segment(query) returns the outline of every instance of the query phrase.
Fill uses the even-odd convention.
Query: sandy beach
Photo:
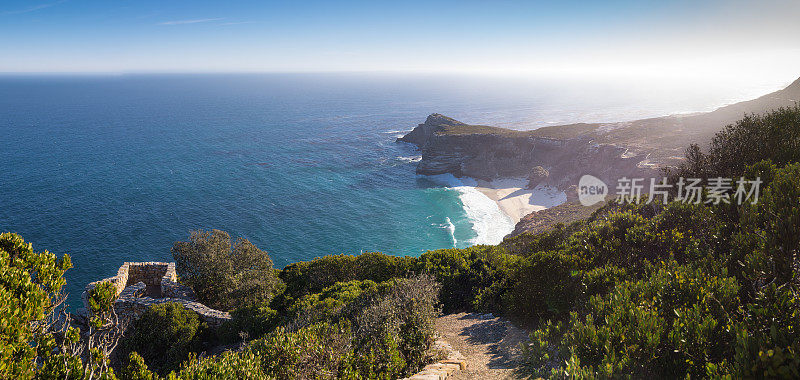
[[[532,212],[538,211],[558,205],[566,201],[566,194],[558,189],[546,186],[538,186],[534,189],[527,189],[527,179],[521,178],[507,178],[490,181],[476,180],[477,184],[476,189],[497,203],[500,209],[511,218],[514,223],[519,222],[523,217]]]

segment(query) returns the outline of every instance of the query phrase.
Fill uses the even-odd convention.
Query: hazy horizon
[[[742,1],[662,2],[617,1],[601,3],[574,1],[555,4],[543,2],[440,2],[366,3],[353,1],[296,3],[237,1],[220,4],[214,1],[132,2],[80,1],[76,0],[38,1],[10,0],[0,6],[0,48],[4,53],[0,74],[235,73],[335,73],[342,72],[495,75],[525,78],[615,79],[665,81],[684,80],[713,84],[728,80],[776,86],[800,75],[800,47],[794,39],[800,32],[800,2],[776,0],[754,4]]]

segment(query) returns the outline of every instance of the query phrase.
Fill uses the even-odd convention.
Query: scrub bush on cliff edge
[[[289,310],[289,321],[262,337],[248,343],[242,351],[205,359],[185,361],[181,368],[168,377],[182,379],[211,378],[225,374],[234,378],[264,378],[293,379],[297,378],[344,379],[360,378],[381,379],[396,379],[413,373],[429,362],[428,352],[433,339],[434,321],[438,313],[438,294],[440,287],[430,276],[422,275],[409,278],[394,279],[380,283],[367,280],[336,283],[320,292],[302,297]],[[125,371],[139,378],[147,378],[150,373],[141,359],[132,356]]]
[[[186,309],[180,303],[165,303],[149,306],[139,319],[134,322],[120,342],[120,353],[123,357],[127,357],[133,352],[139,353],[150,368],[162,375],[165,375],[179,366],[192,352],[196,353],[201,351],[204,347],[204,340],[208,340],[209,329],[207,325],[201,321],[196,313]]]
[[[65,296],[60,292],[65,283],[63,275],[71,266],[70,258],[66,254],[60,259],[48,252],[34,252],[30,243],[26,243],[18,234],[2,233],[0,237],[0,378],[17,379],[41,378],[46,379],[115,379],[107,356],[115,347],[122,328],[111,307],[114,294],[109,283],[100,283],[90,295],[90,308],[94,315],[82,331],[72,326],[70,318],[62,306]]]
[[[240,238],[232,243],[229,233],[219,230],[191,232],[189,240],[176,242],[172,249],[179,281],[191,286],[200,301],[211,307],[223,310],[232,310],[239,307],[268,303],[274,295],[282,290],[282,283],[277,277],[272,261],[267,253],[259,249],[246,239]]]

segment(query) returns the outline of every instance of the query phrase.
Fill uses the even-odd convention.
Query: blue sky
[[[368,1],[262,1],[3,0],[0,4],[0,72],[230,72],[309,71],[404,71],[484,73],[534,75],[675,75],[703,77],[753,75],[781,77],[800,75],[800,1],[736,2],[666,1]]]

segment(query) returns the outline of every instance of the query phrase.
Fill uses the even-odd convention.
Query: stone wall
[[[103,282],[110,282],[115,286],[117,298],[113,307],[120,318],[139,318],[149,305],[173,302],[180,303],[187,309],[194,311],[206,322],[212,325],[218,325],[231,318],[229,313],[210,308],[196,301],[193,291],[188,287],[177,282],[177,275],[174,262],[126,262],[119,269],[116,276],[108,278],[88,284],[82,295],[84,309],[79,312],[88,315],[89,305],[88,298],[93,288]]]
[[[466,369],[467,365],[466,361],[463,355],[452,347],[449,343],[441,339],[436,339],[433,345],[432,350],[441,354],[445,358],[432,364],[427,365],[419,372],[407,378],[400,380],[443,380],[457,371]]]
[[[128,266],[128,279],[126,285],[127,286],[141,282],[148,286],[160,286],[162,280],[170,269],[173,275],[175,275],[175,267],[174,263],[154,262],[143,262],[141,263],[129,263],[123,264]],[[174,276],[173,281],[178,279]]]
[[[131,318],[138,319],[145,311],[149,306],[154,305],[173,302],[181,304],[184,308],[196,312],[202,320],[212,325],[217,326],[232,318],[229,313],[213,309],[195,301],[182,298],[174,298],[170,297],[160,298],[154,298],[146,296],[146,283],[139,282],[126,288],[115,302],[114,306],[115,310],[118,314]]]

